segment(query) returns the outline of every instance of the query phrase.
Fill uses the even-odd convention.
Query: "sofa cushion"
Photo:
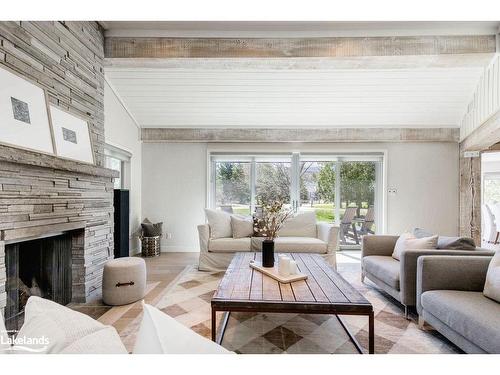
[[[425,249],[436,249],[438,236],[434,234],[434,236],[420,238],[408,237],[401,243],[398,238],[398,242],[396,244],[392,257],[400,261],[401,254],[404,250]]]
[[[236,239],[230,238],[226,238],[210,239],[208,245],[208,250],[211,252],[230,252],[228,253],[237,252],[241,252],[250,251],[251,245],[251,237],[244,237]]]
[[[133,351],[133,354],[233,354],[229,351],[223,347],[196,333],[192,330],[184,326],[171,317],[154,307],[149,305],[144,304],[142,321],[138,332],[137,337]]]
[[[232,234],[234,239],[248,237],[252,237],[254,229],[253,224],[253,218],[250,216],[246,217],[242,216],[243,217],[232,215],[231,218],[231,222]]]
[[[232,238],[231,220],[231,216],[229,213],[219,210],[210,209],[206,208],[205,212],[210,229],[210,238]]]
[[[282,227],[278,233],[279,237],[308,237],[317,238],[316,215],[314,211],[309,212],[303,212],[299,213],[295,216],[285,221]]]
[[[483,293],[486,296],[497,302],[500,302],[500,250],[498,250],[490,262],[488,269]]]
[[[327,243],[323,241],[316,238],[310,237],[279,237],[275,239],[275,252],[295,252],[314,253],[318,253],[323,254],[327,252]]]
[[[437,249],[460,250],[475,250],[476,248],[475,242],[472,238],[468,237],[456,237],[442,236],[438,236],[437,246],[436,247]],[[422,228],[414,228],[413,235],[418,238],[428,237],[434,235]]]
[[[401,234],[396,242],[392,255],[393,259],[399,260],[401,252],[405,249],[405,243],[407,239],[416,238],[410,233],[405,233]]]
[[[465,338],[489,353],[500,353],[500,304],[486,297],[480,292],[445,290],[425,291],[421,296],[421,302],[423,309],[438,319]]]
[[[362,258],[363,268],[365,271],[372,274],[392,288],[400,291],[400,262],[389,256],[367,256]]]
[[[51,301],[33,296],[28,299],[25,309],[24,323],[15,340],[25,340],[21,347],[16,344],[13,349],[17,353],[31,352],[36,353],[62,353],[66,350],[74,354],[78,349],[80,354],[101,352],[109,354],[126,354],[127,352],[115,328],[104,325],[88,316]],[[106,337],[106,343],[102,342],[102,337]],[[99,331],[106,331],[96,335]]]

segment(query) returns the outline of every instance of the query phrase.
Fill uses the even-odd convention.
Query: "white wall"
[[[206,181],[207,177],[206,144],[195,144],[183,143],[179,144],[165,143],[154,144],[143,143],[143,168],[142,179],[143,183],[142,208],[143,216],[154,222],[163,221],[164,232],[173,235],[170,239],[162,238],[162,251],[199,251],[198,238],[196,226],[205,222],[204,211],[206,199]]]
[[[397,188],[397,195],[387,195],[386,208],[386,232],[396,234],[417,226],[423,227],[437,233],[448,235],[458,235],[459,170],[458,159],[458,144],[450,143],[367,143],[345,144],[218,144],[196,143],[143,143],[143,196],[142,204],[143,216],[165,223],[165,231],[172,234],[172,238],[163,240],[163,251],[197,251],[199,247],[196,226],[205,221],[203,210],[206,204],[207,188],[207,150],[218,151],[300,151],[304,152],[385,151],[387,156],[386,165],[386,188]]]
[[[124,179],[125,186],[130,192],[130,251],[132,255],[140,251],[138,238],[131,235],[139,228],[142,217],[141,212],[141,189],[142,181],[141,177],[142,161],[142,144],[140,140],[140,132],[134,121],[125,109],[109,84],[105,81],[104,102],[104,108],[105,142],[128,152],[132,154],[129,167],[130,173]]]

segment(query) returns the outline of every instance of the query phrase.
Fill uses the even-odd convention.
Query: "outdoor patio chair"
[[[374,222],[374,207],[370,206],[367,211],[365,216],[364,219],[361,219],[357,221],[361,223],[361,227],[358,234],[361,235],[374,234],[373,228]]]
[[[343,217],[340,224],[340,234],[341,244],[347,244],[347,239],[350,238],[354,240],[356,244],[359,244],[359,240],[357,230],[354,222],[353,221],[356,216],[357,212],[357,207],[347,207]]]

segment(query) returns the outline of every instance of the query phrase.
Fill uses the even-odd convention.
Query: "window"
[[[124,189],[128,188],[129,184],[130,168],[130,162],[132,154],[126,151],[111,145],[106,144],[104,149],[105,157],[105,167],[119,172],[119,177],[114,179],[114,189]]]
[[[216,207],[231,212],[242,214],[250,214],[251,206],[251,181],[250,183],[251,165],[249,162],[240,162],[222,161],[220,162],[215,162],[215,203]]]
[[[282,159],[284,160],[268,158],[264,159],[260,158],[255,160],[256,179],[255,184],[255,201],[257,205],[277,199],[284,202],[291,202],[291,164],[290,160]]]
[[[484,173],[483,180],[483,203],[488,204],[497,204],[500,200],[500,173],[496,172],[490,172]]]
[[[382,215],[382,191],[381,187],[382,155],[312,155],[295,153],[287,155],[256,154],[252,155],[229,155],[213,153],[211,157],[211,181],[210,198],[211,206],[231,213],[250,214],[263,202],[279,199],[292,206],[295,211],[314,211],[318,222],[337,223],[341,228],[341,246],[359,248],[361,235],[373,233],[377,230],[376,222],[381,222]]]
[[[335,194],[336,162],[332,161],[301,161],[300,166],[300,210],[305,211],[315,211],[317,220],[321,222],[335,222]]]
[[[123,187],[122,183],[123,167],[123,162],[119,159],[110,156],[106,156],[106,168],[107,168],[118,171],[120,176],[114,179],[114,188],[117,189],[122,189]]]

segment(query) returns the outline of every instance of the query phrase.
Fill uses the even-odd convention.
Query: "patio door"
[[[277,155],[264,154],[244,155],[211,155],[211,195],[210,199],[212,207],[235,213],[250,214],[262,203],[279,200],[290,206],[296,211],[313,211],[318,222],[334,223],[340,226],[340,246],[346,248],[359,248],[362,235],[382,232],[382,192],[382,167],[383,159],[381,155],[355,155],[341,154],[337,155],[327,154],[319,155],[293,153]]]
[[[340,233],[340,244],[345,248],[359,248],[360,244],[361,236],[369,234],[375,234],[377,218],[381,210],[380,203],[378,198],[381,163],[378,160],[365,157],[359,158],[353,158],[345,157],[340,159],[338,164],[339,184],[338,204]]]
[[[306,156],[300,158],[298,169],[298,190],[295,194],[299,203],[296,210],[305,211],[314,211],[318,222],[334,223],[338,216],[336,200],[337,192],[335,180],[338,168],[337,158],[325,156],[314,156],[310,157]]]

